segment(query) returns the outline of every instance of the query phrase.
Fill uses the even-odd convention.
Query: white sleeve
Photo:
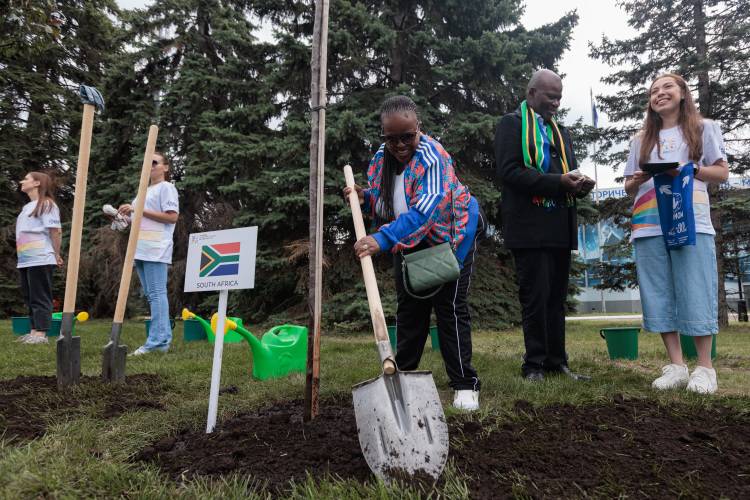
[[[61,228],[60,214],[59,207],[54,203],[51,210],[42,216],[44,227],[49,228]]]
[[[166,187],[162,189],[160,195],[160,207],[163,212],[172,211],[179,213],[179,205],[178,194],[176,188],[168,181],[163,181],[166,182]]]
[[[641,143],[641,138],[635,138],[631,143],[630,149],[627,162],[623,174],[625,176],[629,176],[634,175],[635,170],[641,170],[638,164],[640,155]]]
[[[700,163],[702,165],[711,165],[717,160],[721,159],[728,162],[725,147],[720,127],[717,122],[710,120],[703,120],[703,156]]]

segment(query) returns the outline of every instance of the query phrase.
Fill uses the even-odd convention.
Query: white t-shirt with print
[[[640,186],[633,207],[631,241],[636,238],[662,235],[661,226],[659,220],[655,189],[653,179],[649,180]],[[686,163],[691,161],[688,148],[684,141],[679,126],[660,131],[658,148],[661,154],[660,158],[655,147],[649,159],[650,163],[680,162]],[[712,120],[702,120],[703,128],[703,155],[695,164],[703,166],[712,165],[718,159],[727,160],[724,143],[719,125]],[[715,231],[711,223],[707,184],[703,181],[694,178],[693,187],[693,205],[696,232],[715,235]],[[632,143],[624,174],[627,178],[639,169],[638,162],[640,156],[641,138],[636,138]]]
[[[32,201],[25,205],[17,219],[16,228],[16,240],[18,263],[16,268],[22,268],[45,265],[57,265],[55,253],[50,236],[50,228],[61,228],[59,208],[53,202],[51,210],[46,213],[35,216],[31,215],[37,205],[38,201]]]
[[[155,221],[144,216],[142,220],[134,259],[145,261],[171,264],[172,262],[174,224],[163,223]],[[167,181],[163,181],[148,187],[144,209],[159,212],[173,211],[179,213],[178,193],[174,185]],[[136,206],[137,196],[130,205]]]

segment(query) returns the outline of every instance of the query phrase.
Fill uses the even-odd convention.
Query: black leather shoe
[[[583,375],[576,374],[572,371],[568,365],[564,364],[558,367],[556,371],[568,375],[574,379],[583,381],[592,380],[592,377]]]
[[[539,372],[530,372],[522,376],[524,379],[531,382],[541,382],[545,381],[545,377],[543,373]]]

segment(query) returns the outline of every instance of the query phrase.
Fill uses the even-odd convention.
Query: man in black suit
[[[522,376],[529,381],[543,381],[545,371],[567,374],[577,380],[587,380],[591,377],[574,374],[568,366],[565,345],[565,311],[572,249],[577,249],[577,218],[575,197],[582,198],[592,190],[596,182],[579,173],[569,132],[553,119],[562,97],[562,80],[554,72],[542,69],[534,73],[528,84],[525,102],[515,112],[505,115],[499,123],[494,140],[494,148],[501,185],[504,246],[511,250],[515,261],[522,312],[525,351]]]

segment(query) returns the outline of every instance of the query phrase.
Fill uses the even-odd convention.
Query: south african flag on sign
[[[203,245],[200,264],[200,277],[217,276],[226,276],[237,275],[239,271],[240,242],[209,245]]]

